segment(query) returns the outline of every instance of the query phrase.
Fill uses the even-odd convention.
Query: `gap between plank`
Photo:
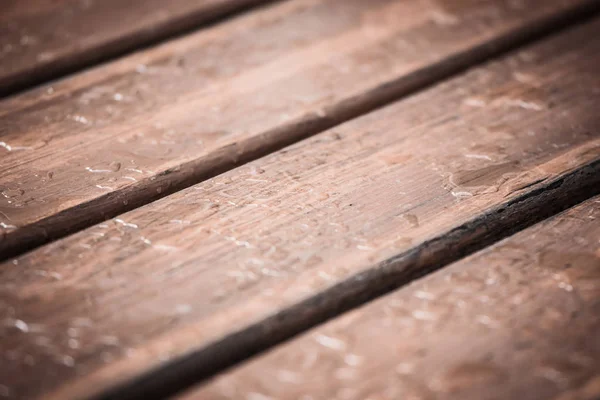
[[[116,216],[147,204],[279,150],[328,129],[434,85],[518,48],[536,41],[551,34],[556,34],[572,26],[591,19],[600,12],[600,2],[594,0],[583,4],[579,7],[559,15],[555,15],[520,28],[490,42],[469,49],[449,57],[440,62],[421,69],[411,74],[405,75],[392,82],[380,86],[370,91],[337,104],[329,109],[325,117],[316,116],[299,124],[284,125],[249,140],[243,146],[249,150],[244,152],[235,160],[229,158],[227,162],[223,162],[227,147],[213,153],[203,164],[209,164],[214,160],[222,160],[216,168],[176,179],[170,187],[160,193],[154,190],[153,177],[141,181],[127,193],[117,192],[109,193],[31,224],[31,231],[47,232],[45,227],[59,224],[62,220],[69,220],[73,214],[96,215],[89,210],[99,209],[106,204],[116,204],[116,206],[104,212],[102,216],[91,217],[80,223],[71,224],[49,234],[24,240],[0,255],[0,262],[19,255],[52,241],[59,239]],[[201,169],[192,161],[186,170]],[[177,169],[163,171],[160,176],[176,173]],[[127,204],[112,199],[127,197]]]
[[[254,0],[240,6],[234,2],[221,5],[210,11],[203,9],[191,14],[170,21],[158,29],[147,30],[143,32],[134,32],[126,36],[108,42],[79,54],[77,60],[70,60],[62,66],[63,60],[58,60],[56,65],[44,65],[42,70],[36,70],[32,77],[24,77],[18,78],[0,88],[0,99],[16,95],[34,88],[39,85],[47,83],[104,63],[112,61],[129,53],[142,50],[185,35],[197,30],[206,29],[221,23],[230,18],[245,14],[254,10],[282,0]]]
[[[93,400],[110,400],[157,399],[172,396],[300,334],[341,314],[362,305],[493,244],[515,233],[572,207],[600,193],[600,158],[590,163],[553,180],[535,185],[530,191],[420,245],[385,261],[334,286],[259,323],[232,334],[205,348],[168,363],[137,378],[94,397]]]
[[[598,307],[600,260],[594,252],[600,231],[600,196],[588,200],[425,277],[309,331],[245,364],[179,396],[176,400],[232,400],[253,392],[261,399],[296,400],[303,398],[326,399],[350,392],[350,399],[440,399],[451,400],[534,399],[591,400],[600,398],[598,375],[600,368],[600,351],[596,338],[600,337],[600,313]],[[556,371],[557,375],[550,376],[543,371]]]

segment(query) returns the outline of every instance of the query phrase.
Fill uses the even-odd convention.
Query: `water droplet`
[[[85,167],[85,170],[92,173],[110,173],[111,171],[112,170],[106,169],[96,169],[89,167]]]
[[[429,321],[433,321],[437,319],[437,318],[436,314],[429,311],[423,310],[413,310],[411,314],[415,319],[420,320]]]
[[[29,150],[33,149],[32,147],[24,146],[12,146],[5,142],[1,141],[0,142],[0,146],[10,152],[13,151],[25,150]]]
[[[76,115],[72,117],[73,120],[80,123],[84,124],[88,124],[89,123],[88,119],[83,116],[80,115]]]
[[[41,62],[45,62],[53,60],[56,56],[56,54],[52,52],[45,51],[40,53],[36,56],[36,59]]]
[[[358,250],[365,251],[370,251],[374,249],[373,247],[365,244],[359,244],[355,246]]]
[[[261,168],[254,166],[253,165],[250,169],[250,174],[253,175],[260,175],[266,172],[265,171],[265,170]]]
[[[107,335],[100,338],[100,342],[105,345],[110,346],[118,346],[120,342],[118,338],[119,337]]]
[[[288,370],[281,370],[277,372],[277,379],[281,382],[288,383],[299,384],[303,382],[302,375],[299,374]]]
[[[25,322],[22,320],[18,319],[14,321],[14,326],[22,332],[26,333],[29,332],[29,325]]]
[[[359,356],[355,354],[348,354],[344,356],[344,361],[347,365],[352,366],[356,366],[360,365],[363,361],[363,357]]]
[[[452,26],[457,25],[460,21],[458,17],[445,11],[441,10],[433,10],[430,14],[432,20],[437,24],[443,26]]]
[[[138,225],[137,225],[133,223],[128,223],[121,219],[117,218],[118,219],[114,219],[115,222],[123,226],[136,229],[138,228]]]
[[[4,198],[15,198],[24,195],[25,191],[22,189],[7,189],[1,192]]]
[[[73,357],[68,355],[65,355],[60,358],[60,362],[66,366],[70,367],[74,367],[75,363],[75,361]]]
[[[63,279],[63,276],[59,273],[55,272],[51,272],[40,270],[38,270],[34,272],[36,273],[36,274],[43,277],[49,277],[57,281],[59,281]]]
[[[330,349],[337,350],[343,350],[346,348],[346,344],[341,340],[333,337],[322,334],[316,334],[314,338],[321,345]]]
[[[121,168],[122,164],[119,162],[111,162],[109,165],[110,169],[114,172],[118,172]]]
[[[476,315],[476,320],[483,325],[490,327],[494,327],[498,326],[498,322],[486,315],[478,315],[477,317]]]
[[[468,198],[473,196],[473,194],[469,192],[463,191],[451,191],[452,196],[459,199]]]
[[[572,292],[573,290],[573,286],[570,284],[566,282],[559,282],[558,287],[568,292]]]
[[[94,186],[100,189],[107,190],[113,190],[113,188],[108,186],[100,185],[96,185]]]
[[[403,362],[399,364],[398,364],[395,369],[396,373],[400,374],[401,375],[409,375],[413,373],[415,368],[413,363]]]
[[[0,147],[4,148],[8,151],[12,151],[12,147],[5,142],[0,142]]]
[[[543,110],[544,108],[543,106],[537,103],[530,101],[526,101],[522,99],[503,99],[502,103],[508,106],[512,106],[517,107],[528,110],[539,111]]]
[[[188,225],[192,222],[191,221],[175,219],[168,222],[181,225]]]
[[[418,290],[414,292],[413,296],[419,299],[424,300],[433,300],[437,297],[433,293],[421,290]]]
[[[33,44],[37,42],[37,40],[35,37],[28,35],[22,35],[19,42],[22,46],[28,46]]]
[[[404,214],[403,217],[413,228],[419,227],[419,221],[417,216],[413,214]]]
[[[534,75],[517,71],[513,72],[513,77],[519,82],[523,84],[526,84],[535,87],[540,87],[542,84],[539,78]]]
[[[476,154],[465,154],[466,159],[467,158],[476,159],[480,159],[484,160],[493,161],[492,158],[486,155]]]
[[[191,312],[192,310],[192,306],[189,304],[177,304],[175,308],[176,313],[181,314],[187,314]]]
[[[479,108],[485,107],[487,104],[485,100],[478,98],[471,97],[464,100],[463,103],[464,104],[470,107]]]

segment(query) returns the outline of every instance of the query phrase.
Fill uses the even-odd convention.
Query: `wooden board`
[[[0,259],[134,208],[324,129],[433,81],[565,21],[577,13],[598,8],[600,1],[531,0],[525,3],[492,0],[478,1],[463,0],[440,5],[427,0],[329,0],[295,0],[277,5],[101,67],[0,104]]]
[[[596,73],[600,55],[600,20],[552,38],[394,104],[224,174],[0,265],[2,328],[0,383],[17,396],[35,397],[43,393],[50,399],[81,398],[121,383],[114,398],[157,398],[309,327],[335,313],[433,269],[599,190],[600,186],[600,117],[595,106],[600,99],[600,76]]]
[[[137,0],[131,1],[109,0],[3,0],[0,4],[0,96],[73,71],[77,69],[167,37],[202,25],[234,11],[259,3],[261,0],[170,0],[167,5],[163,0]]]
[[[189,393],[180,399],[311,399],[318,400],[341,399],[353,400],[372,399],[521,399],[594,400],[600,397],[600,197],[597,197],[397,291],[319,327],[241,367],[217,378],[201,389]]]

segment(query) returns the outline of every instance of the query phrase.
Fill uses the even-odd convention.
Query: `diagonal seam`
[[[227,156],[229,147],[241,146],[235,143],[219,149],[205,159],[189,161],[155,176],[138,182],[122,189],[88,201],[28,225],[26,229],[13,231],[9,243],[7,237],[3,238],[5,250],[0,256],[0,262],[35,248],[154,201],[274,152],[340,124],[383,107],[393,102],[418,92],[525,45],[532,43],[551,34],[556,34],[569,27],[591,19],[600,12],[600,1],[590,0],[572,9],[545,18],[529,25],[520,27],[490,42],[471,48],[356,96],[345,100],[327,109],[324,116],[315,114],[300,121],[292,121],[244,142],[243,146],[246,151],[236,159]],[[55,231],[50,228],[67,219],[78,222]],[[124,197],[129,201],[125,204],[110,199]],[[219,160],[218,167],[210,168],[214,160]],[[102,213],[89,212],[102,208]],[[42,235],[34,234],[41,231]],[[105,208],[108,203],[111,208]]]
[[[122,400],[159,399],[174,395],[302,333],[342,314],[376,299],[413,281],[427,275],[582,202],[600,194],[600,158],[596,158],[588,164],[551,180],[544,181],[532,190],[494,208],[405,252],[384,261],[280,312],[246,328],[231,334],[212,344],[167,363],[138,377],[95,396],[93,400]]]

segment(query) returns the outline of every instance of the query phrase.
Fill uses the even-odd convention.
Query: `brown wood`
[[[235,11],[262,2],[257,0],[158,0],[3,0],[0,4],[0,94],[6,94],[77,69],[167,37],[193,28]]]
[[[600,196],[522,232],[374,302],[327,323],[235,370],[216,378],[206,386],[180,399],[279,399],[349,400],[378,399],[519,399],[594,400],[600,397]]]
[[[523,3],[508,0],[460,1],[437,4],[427,0],[329,0],[296,0],[275,5],[215,27],[105,65],[30,93],[0,103],[0,237],[0,259],[93,224],[202,180],[361,113],[516,44],[573,17],[575,13],[597,8],[600,1],[533,0]]]
[[[86,397],[163,365],[159,373],[121,388],[118,398],[159,396],[303,329],[352,304],[448,262],[475,248],[593,193],[600,189],[600,119],[596,105],[600,99],[600,76],[596,71],[600,58],[600,20],[544,41],[401,101],[234,170],[0,265],[0,307],[2,327],[0,383],[13,395],[57,399]],[[181,355],[190,357],[171,365]]]

